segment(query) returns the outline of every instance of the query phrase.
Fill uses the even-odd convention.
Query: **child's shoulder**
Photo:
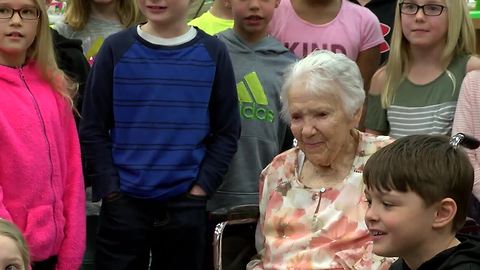
[[[446,267],[440,269],[480,269],[480,237],[474,235],[462,234],[457,234],[456,237],[460,242],[460,244],[452,248],[445,250],[440,254],[444,253],[445,257],[450,264],[446,265]],[[465,266],[469,266],[472,268],[465,268]],[[458,268],[456,267],[458,264]]]
[[[220,39],[215,36],[212,36],[206,33],[202,30],[196,27],[194,28],[198,31],[197,32],[194,44],[201,44],[209,53],[214,59],[218,59],[218,56],[223,55],[227,55],[228,53],[226,45]]]
[[[112,52],[115,58],[118,57],[130,49],[137,39],[136,36],[136,27],[131,27],[118,32],[113,34],[107,37],[102,44],[101,50],[107,50]]]
[[[468,61],[467,64],[466,68],[466,72],[469,72],[475,70],[480,70],[480,58],[477,56],[471,56]]]
[[[385,87],[387,74],[386,73],[386,68],[387,67],[383,66],[376,71],[372,77],[369,91],[367,92],[371,95],[380,95],[383,91]]]
[[[225,45],[222,41],[221,42],[217,36],[213,36],[208,34],[199,28],[194,26],[197,31],[197,38],[198,42],[201,42],[208,46],[211,46],[215,48],[221,48],[225,49]]]
[[[129,28],[113,34],[107,37],[101,44],[98,54],[95,59],[95,63],[102,63],[101,65],[112,63],[117,63],[120,58],[128,51],[132,48],[132,45],[136,42],[135,33],[136,33],[134,28]]]
[[[298,60],[298,57],[283,44],[275,38],[271,36],[268,36],[264,39],[266,39],[267,47],[266,45],[265,51],[269,51],[271,53],[275,54],[276,57],[278,57],[288,64],[292,64]]]
[[[284,62],[291,63],[295,62],[298,58],[287,48],[279,41],[275,38],[269,35],[264,38],[253,45],[248,45],[240,36],[234,29],[228,29],[217,34],[216,33],[216,37],[225,44],[230,53],[234,53],[237,52],[242,55],[251,54],[262,54],[263,56],[268,55],[273,57],[277,60],[279,60],[274,62],[277,64]]]
[[[474,236],[468,235],[458,235],[457,238],[461,242],[456,246],[442,251],[429,260],[424,262],[418,269],[454,270],[473,270],[480,269],[480,239]],[[399,258],[391,267],[390,270],[404,270],[409,269],[404,260]]]
[[[115,43],[116,42],[121,42],[126,40],[130,40],[134,38],[136,34],[137,28],[137,26],[134,26],[127,28],[120,31],[112,34],[108,36],[105,40],[105,42]],[[119,44],[121,43],[117,43],[117,45]]]

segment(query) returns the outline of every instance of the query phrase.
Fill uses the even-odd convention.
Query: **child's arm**
[[[216,58],[216,72],[209,104],[210,122],[210,134],[206,141],[206,146],[207,150],[199,172],[197,184],[206,192],[207,196],[211,196],[221,184],[223,177],[227,170],[231,160],[237,149],[237,142],[240,136],[240,119],[235,80],[232,65],[225,46],[223,43],[215,46],[218,51],[212,53]]]
[[[362,18],[360,22],[360,37],[359,52],[356,61],[363,79],[364,87],[366,94],[368,94],[371,84],[372,77],[379,67],[381,59],[380,45],[384,43],[385,41],[378,18],[369,10],[362,7],[361,9]],[[366,100],[363,107],[362,114],[359,125],[359,129],[363,131],[365,128],[364,122],[365,122],[367,106],[367,100]]]
[[[453,130],[452,134],[455,134],[459,132],[465,133],[473,136],[476,138],[480,138],[480,97],[479,89],[480,83],[480,71],[474,71],[467,74],[464,79],[461,89],[457,105],[453,126]],[[465,149],[474,169],[474,179],[473,194],[480,202],[480,149],[473,150]]]
[[[370,88],[370,82],[372,77],[379,67],[381,56],[379,45],[360,52],[356,62],[358,66],[362,76],[364,83],[364,88],[367,93]]]
[[[467,63],[466,70],[467,73],[474,70],[480,70],[480,58],[477,56],[471,56],[468,61]]]
[[[362,8],[362,18],[360,28],[360,34],[361,42],[359,45],[359,53],[356,61],[364,81],[364,88],[368,94],[370,87],[370,82],[372,77],[379,67],[381,58],[380,45],[385,42],[380,23],[376,15],[366,8]]]
[[[65,149],[66,155],[66,176],[64,180],[64,188],[63,201],[65,224],[64,232],[65,236],[61,246],[59,250],[58,259],[56,270],[62,270],[79,269],[82,263],[86,244],[86,218],[85,195],[80,154],[80,146],[78,138],[77,131],[72,111],[67,103],[63,101],[64,109],[59,111],[63,112],[64,120],[65,136],[67,144]]]
[[[364,124],[367,131],[365,132],[377,135],[387,135],[389,130],[389,124],[387,118],[387,114],[386,109],[382,108],[381,101],[381,95],[384,89],[386,76],[385,72],[385,68],[381,68],[373,75],[370,90],[367,95],[367,103],[365,115],[365,120]]]
[[[112,45],[106,41],[100,51],[87,80],[82,111],[82,117],[79,130],[83,153],[86,165],[84,175],[91,181],[93,189],[93,200],[97,201],[119,191],[119,181],[118,172],[113,163],[112,154],[112,144],[110,135],[110,131],[113,126],[113,73],[114,63]]]

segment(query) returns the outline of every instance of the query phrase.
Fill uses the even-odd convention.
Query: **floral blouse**
[[[297,147],[278,155],[262,172],[260,182],[260,219],[257,227],[256,244],[261,259],[251,261],[247,266],[247,270],[279,269],[303,270],[332,269],[388,269],[393,259],[387,259],[376,256],[372,252],[372,243],[364,220],[367,204],[364,195],[364,186],[362,177],[363,167],[370,156],[380,148],[392,142],[392,138],[385,136],[376,136],[359,132],[359,142],[357,151],[351,171],[341,184],[333,188],[308,188],[299,181],[300,174],[305,158],[304,153]]]

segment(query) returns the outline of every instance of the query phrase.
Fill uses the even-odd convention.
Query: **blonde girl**
[[[82,45],[84,53],[88,60],[93,63],[95,57],[105,38],[114,33],[134,25],[140,21],[141,17],[134,0],[70,0],[67,5],[64,20],[55,24],[55,27],[60,34],[68,38],[82,40]]]
[[[0,103],[0,141],[2,148],[0,155],[0,218],[14,222],[24,235],[29,244],[33,269],[50,269],[63,270],[78,269],[81,263],[85,246],[85,200],[80,158],[79,144],[72,111],[72,96],[76,87],[56,65],[52,42],[44,0],[0,0],[0,30],[3,34],[0,38]]]
[[[0,218],[0,269],[15,270],[27,270],[29,265],[30,260],[28,247],[26,242],[23,236],[19,230],[15,225],[8,221]]]
[[[379,134],[388,134],[393,137],[397,138],[413,134],[450,134],[460,87],[466,72],[480,68],[480,59],[471,55],[475,52],[475,37],[474,30],[465,1],[451,0],[399,0],[396,12],[390,55],[386,66],[378,70],[373,77],[368,99],[368,107],[365,125],[368,132]]]

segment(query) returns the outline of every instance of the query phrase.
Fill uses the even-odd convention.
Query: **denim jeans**
[[[185,194],[165,202],[150,201],[133,198],[123,194],[112,201],[104,200],[101,208],[95,258],[95,269],[102,270],[144,270],[148,269],[157,270],[194,270],[201,269],[203,262],[205,250],[206,210],[206,198]]]

